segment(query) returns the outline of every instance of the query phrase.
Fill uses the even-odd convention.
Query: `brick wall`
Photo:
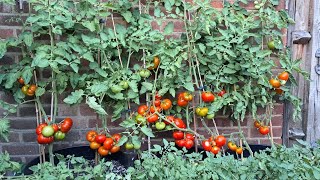
[[[17,112],[9,117],[11,121],[10,139],[9,143],[0,142],[0,152],[8,151],[11,155],[13,159],[18,161],[27,162],[38,156],[39,152],[39,146],[36,141],[35,126],[36,128],[35,108],[33,103],[21,105]],[[89,128],[94,128],[97,121],[96,114],[84,104],[76,106],[70,107],[64,104],[59,104],[58,114],[59,118],[58,121],[66,117],[71,117],[74,121],[74,126],[67,136],[65,140],[61,142],[54,142],[54,149],[60,149],[75,146],[87,145],[85,139],[85,135]],[[25,20],[28,10],[26,2],[21,11],[18,6],[13,7],[0,3],[0,38],[6,38],[14,36],[17,36],[21,28],[21,23],[15,21],[20,17]],[[262,136],[253,126],[253,120],[248,115],[245,120],[241,125],[244,132],[248,140],[249,144],[269,144],[269,141],[266,136]],[[281,143],[283,114],[283,105],[280,101],[274,108],[272,120],[273,124],[273,132],[275,143]],[[229,133],[237,130],[237,125],[222,115],[218,115],[216,118],[216,122],[218,127],[219,133]],[[21,56],[19,52],[12,49],[0,61],[0,65],[17,62]],[[175,24],[175,31],[174,36],[179,37],[180,33],[183,32],[183,24],[177,21]],[[46,104],[45,107],[46,111],[49,112],[50,95],[45,95],[41,100]],[[7,94],[0,91],[0,99],[4,100],[8,102],[13,102],[12,98]],[[109,122],[108,124],[111,125],[110,129],[113,133],[122,131],[117,125],[118,124]],[[155,142],[159,142],[162,137],[166,137],[171,138],[171,133],[158,133]],[[220,8],[224,5],[222,0],[213,0],[212,5],[217,8]],[[253,6],[255,5],[251,1],[246,7],[249,9],[254,10]],[[286,1],[282,0],[278,8],[279,9],[284,8],[285,2]],[[199,133],[205,133],[204,129],[199,122]],[[283,39],[285,42],[286,36],[286,31],[283,31]],[[164,27],[158,27],[154,24],[155,29],[156,28],[162,29]],[[275,73],[280,71],[280,69],[274,69]],[[121,20],[117,17],[115,17],[117,22]],[[213,123],[209,124],[212,128]],[[44,73],[40,78],[45,76]]]

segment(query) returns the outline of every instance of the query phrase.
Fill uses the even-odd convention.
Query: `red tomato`
[[[174,131],[173,134],[173,138],[176,140],[180,140],[184,138],[184,133],[181,131]]]
[[[222,97],[225,93],[226,95],[226,91],[225,90],[221,90],[218,94],[218,96]]]
[[[186,132],[186,137],[184,138],[189,139],[193,141],[194,141],[195,138],[193,134],[187,133]]]
[[[148,106],[146,105],[140,105],[138,108],[138,112],[137,110],[138,114],[142,115],[146,115],[146,114],[148,110]]]
[[[163,100],[162,101],[160,106],[163,110],[167,110],[171,108],[172,104],[171,100],[169,99],[165,99]]]
[[[157,121],[158,121],[159,117],[157,114],[150,114],[152,115],[148,116],[147,120],[149,123],[153,123]]]
[[[39,134],[37,138],[37,142],[40,144],[49,144],[53,142],[54,141],[54,137],[53,136],[47,137],[45,137],[41,134]]]
[[[283,92],[283,90],[279,88],[276,88],[275,90],[276,94],[281,95]]]
[[[213,102],[215,98],[213,93],[209,92],[202,92],[202,95],[201,96],[203,101],[206,102]]]
[[[103,147],[108,150],[110,150],[113,146],[114,142],[112,138],[108,137],[108,139],[107,137],[103,143]]]
[[[155,99],[160,100],[161,100],[162,96],[159,95],[158,92],[156,92]]]
[[[107,137],[103,134],[102,134],[95,136],[95,142],[100,143],[101,144],[105,142],[103,141],[105,141]]]
[[[289,73],[285,71],[283,72],[282,73],[278,75],[278,77],[280,80],[287,81],[289,78]]]
[[[36,134],[39,135],[41,134],[43,127],[47,126],[47,123],[41,123],[43,124],[39,124],[36,129]]]
[[[59,131],[59,126],[56,124],[52,124],[52,126],[54,130],[54,132],[55,132]]]
[[[24,80],[21,76],[17,81],[22,85],[24,85]]]
[[[267,135],[269,132],[269,127],[267,126],[261,126],[259,129],[260,134],[265,135]]]
[[[178,127],[183,129],[187,127],[186,126],[182,119],[179,118],[175,118],[174,121],[175,125]]]
[[[87,141],[92,142],[96,141],[95,140],[95,138],[98,134],[96,131],[92,130],[90,131],[88,131],[86,135],[86,137]]]
[[[188,101],[187,101],[182,98],[178,98],[177,103],[178,106],[183,107],[184,107],[188,105]]]
[[[167,121],[165,121],[163,122],[167,125],[171,124],[169,122],[173,122],[174,122],[174,116],[167,116],[167,120],[169,121],[168,123]]]
[[[186,143],[186,140],[182,139],[180,140],[176,140],[175,142],[178,147],[184,147]]]
[[[211,150],[212,153],[214,154],[218,154],[220,151],[220,147],[216,146],[213,146]]]
[[[121,139],[121,135],[117,133],[118,134],[113,134],[112,137],[115,142],[117,142]]]
[[[220,135],[216,137],[215,140],[216,146],[221,147],[225,145],[226,143],[226,138],[224,136]]]
[[[151,106],[150,109],[150,113],[161,112],[162,111],[161,107],[157,107]]]
[[[193,147],[194,143],[194,141],[190,139],[185,139],[185,145],[186,149],[189,149]]]
[[[102,145],[100,148],[99,146],[98,153],[102,156],[107,156],[109,154],[109,150],[105,149]]]
[[[202,147],[203,147],[205,151],[211,151],[212,147],[209,140],[206,140],[202,141]]]
[[[161,104],[161,100],[159,99],[157,99],[154,101],[154,105],[157,107],[159,107]]]
[[[70,130],[73,124],[73,122],[71,118],[65,118],[62,123],[61,125],[61,129],[60,127],[61,132],[66,133]]]

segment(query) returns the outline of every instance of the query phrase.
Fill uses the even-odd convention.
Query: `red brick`
[[[279,137],[280,139],[282,136],[282,127],[272,127],[273,137],[275,138]],[[270,128],[270,132],[271,134],[271,130]]]
[[[35,127],[34,130],[30,131],[23,132],[22,134],[22,138],[23,142],[37,142],[37,134],[35,132]]]
[[[73,106],[61,104],[58,107],[58,115],[61,116],[76,116],[80,113],[78,113],[79,107],[79,105],[73,105]]]
[[[6,39],[10,37],[14,36],[13,29],[0,29],[0,39],[3,38],[1,39]]]
[[[1,17],[0,15],[0,25],[3,26],[23,26],[22,21],[24,22],[26,20],[26,16],[10,15],[11,16],[6,15],[2,15]]]
[[[35,118],[33,119],[22,119],[10,120],[10,124],[12,129],[21,129],[19,130],[26,129],[35,129],[37,125],[36,123],[36,119]]]
[[[88,105],[84,104],[81,104],[80,107],[80,115],[83,116],[96,116],[96,115],[95,111],[91,109]]]
[[[7,151],[10,155],[22,155],[26,154],[30,155],[34,155],[39,153],[38,146],[38,144],[20,144],[22,143],[18,144],[3,145],[2,149],[3,151]]]
[[[272,119],[272,125],[275,126],[282,126],[283,124],[283,116],[273,116]]]
[[[215,8],[219,8],[219,9],[223,8],[223,1],[221,0],[213,0],[211,3],[211,5]]]

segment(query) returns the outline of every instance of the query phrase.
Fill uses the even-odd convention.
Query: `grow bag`
[[[81,156],[88,160],[93,160],[95,157],[95,151],[91,150],[89,146],[81,146],[79,147],[75,147],[54,151],[54,154],[60,154],[64,156],[70,155],[74,155],[76,157],[81,157]],[[108,161],[115,161],[119,162],[116,165],[118,164],[126,168],[133,166],[134,162],[137,158],[138,157],[136,153],[132,152],[123,152],[121,151],[105,157],[102,158]],[[26,165],[22,171],[25,175],[29,175],[33,173],[32,172],[29,168],[40,163],[40,161],[39,157],[37,157]],[[54,161],[55,164],[59,163],[58,162],[58,160],[55,156]],[[46,154],[46,160],[48,160],[48,154]]]

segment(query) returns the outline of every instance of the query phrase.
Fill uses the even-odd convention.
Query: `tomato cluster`
[[[119,134],[114,134],[110,137],[108,137],[104,134],[98,134],[96,131],[92,130],[87,132],[86,137],[87,140],[90,144],[90,148],[94,150],[98,150],[98,153],[102,156],[107,156],[108,154],[115,153],[119,151],[120,151],[120,146],[118,146],[116,145],[121,138],[121,135]]]
[[[178,95],[177,104],[178,106],[183,107],[187,106],[190,101],[192,101],[193,97],[193,95],[191,93],[187,92],[183,92]]]
[[[34,96],[35,94],[36,88],[37,90],[37,85],[33,84],[29,85],[30,84],[25,84],[24,79],[21,77],[17,80],[19,84],[23,85],[21,89],[22,93],[28,96]]]
[[[267,135],[269,132],[269,127],[267,126],[265,126],[260,122],[256,120],[254,123],[254,127],[255,127],[259,130],[260,134],[265,135]]]
[[[55,140],[63,140],[68,132],[69,132],[73,124],[73,122],[71,118],[65,118],[62,122],[58,124],[54,124],[48,125],[47,123],[43,123],[37,126],[36,131],[37,136],[38,134],[37,140],[39,144],[49,144],[53,142]]]
[[[280,73],[276,79],[273,79],[273,78],[269,80],[270,85],[274,88],[275,92],[280,95],[284,92],[283,91],[281,88],[282,85],[285,85],[289,78],[289,73],[285,71],[281,73]]]
[[[194,145],[194,139],[195,139],[194,135],[189,133],[185,133],[181,131],[174,131],[173,133],[173,137],[175,140],[176,145],[179,147],[186,147],[184,148],[189,149],[193,147]]]
[[[229,141],[227,145],[230,150],[235,152],[240,155],[240,153],[241,155],[243,151],[242,147],[238,147],[234,142],[230,141]]]
[[[222,145],[223,147],[226,143],[226,139],[223,135],[220,135],[216,136],[213,140],[213,137],[211,137],[208,139],[202,141],[202,147],[203,147],[205,151],[209,151],[214,154],[218,154],[220,152]]]

